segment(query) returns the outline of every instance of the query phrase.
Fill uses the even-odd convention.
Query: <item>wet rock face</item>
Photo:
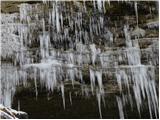
[[[29,1],[25,1],[21,0],[23,1],[2,1],[1,4],[1,13],[18,13],[19,11],[19,5],[23,3],[31,3],[29,4],[41,3],[41,1],[31,1],[27,0]]]
[[[49,1],[51,2],[34,2],[20,3],[4,2],[2,6],[2,50],[1,58],[2,58],[2,79],[0,82],[0,94],[3,99],[0,98],[0,102],[11,108],[13,94],[14,95],[16,93],[17,87],[28,87],[35,91],[35,95],[37,99],[40,87],[45,87],[49,92],[60,91],[62,99],[63,108],[66,109],[66,101],[65,95],[66,91],[70,93],[70,88],[75,88],[73,93],[87,97],[91,95],[96,97],[98,103],[98,107],[100,118],[104,118],[101,109],[101,103],[106,104],[104,99],[109,93],[113,93],[117,96],[113,99],[116,101],[119,112],[120,118],[126,117],[123,108],[127,105],[133,106],[134,102],[137,108],[137,112],[141,113],[141,108],[143,108],[143,101],[148,100],[149,113],[150,117],[158,117],[157,111],[158,105],[157,89],[158,87],[155,80],[155,68],[157,71],[158,59],[158,38],[157,23],[155,22],[146,24],[146,21],[141,19],[149,14],[152,16],[147,19],[158,17],[154,9],[155,5],[141,2],[105,2],[100,0],[98,1],[76,2]],[[140,10],[141,4],[145,4],[151,9],[149,13],[147,13],[148,9],[143,7],[144,12]],[[129,8],[133,8],[129,14],[129,11],[125,12]],[[117,9],[118,8],[123,11],[122,15]],[[19,118],[24,116],[19,114]],[[111,13],[107,15],[108,11]]]

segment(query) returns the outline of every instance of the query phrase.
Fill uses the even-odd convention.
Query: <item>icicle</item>
[[[67,67],[68,67],[67,71],[67,75],[70,77],[68,77],[70,81],[71,80],[72,81],[72,85],[74,88],[74,82],[76,74],[77,69],[73,67],[76,67],[72,64],[68,64]]]
[[[142,99],[141,101],[141,97],[140,94],[141,96],[140,92],[140,88],[137,86],[133,86],[133,89],[136,101],[137,107],[139,114],[140,116],[140,106]]]
[[[120,119],[124,119],[124,114],[123,110],[122,101],[120,97],[116,97],[116,98],[118,105],[119,113]]]
[[[18,100],[18,111],[20,111],[20,100]]]
[[[101,105],[101,95],[98,91],[97,93],[97,97],[98,103],[99,113],[101,120],[102,118]]]
[[[0,96],[2,96],[3,96],[2,91],[2,80],[0,79]],[[3,98],[1,97],[0,98],[0,104],[4,103],[3,102]],[[3,78],[1,76],[1,70],[0,72],[0,78]]]
[[[45,21],[43,17],[42,21],[43,27],[43,36],[45,33]]]
[[[68,55],[68,62],[72,64],[74,64],[74,55],[71,51]]]
[[[64,89],[64,85],[65,84],[61,83],[61,91],[63,102],[63,106],[65,110],[65,98]]]
[[[90,80],[92,93],[93,95],[93,89],[95,86],[95,75],[94,71],[90,68],[89,72],[90,70]]]
[[[53,7],[52,10],[52,24],[54,27],[56,22],[55,21],[56,17],[55,6],[55,2],[53,2],[52,7]]]
[[[58,10],[58,6],[56,5],[56,29],[58,33],[60,32],[59,10]],[[57,3],[56,3],[57,4]],[[53,24],[54,24],[54,23]]]
[[[48,0],[42,0],[45,5],[47,1]]]
[[[84,3],[83,7],[84,5],[84,11],[86,12],[87,11],[86,6],[86,0],[83,0],[83,5]]]
[[[36,96],[36,100],[38,95],[37,84],[37,80],[35,79],[34,83],[35,81],[35,86]]]
[[[98,71],[96,71],[96,75],[99,87],[100,91],[101,94],[103,92],[103,88],[102,77],[102,70]]]
[[[102,97],[102,101],[105,109],[106,106],[105,97],[105,96],[103,95]]]
[[[156,101],[157,97],[156,93],[155,95],[154,93],[155,89],[155,87],[154,83],[152,87],[152,81],[154,78],[154,76],[150,76],[150,74],[148,74],[148,67],[143,65],[141,65],[137,67],[131,69],[133,81],[134,84],[133,89],[136,101],[138,112],[139,110],[139,115],[140,113],[140,107],[142,104],[142,100],[146,98],[144,97],[147,97],[149,110],[151,119],[153,116],[152,117],[152,112],[154,111],[156,115],[156,113],[157,107],[156,107],[158,103]],[[145,94],[146,92],[146,96]],[[152,95],[154,94],[154,96]]]
[[[72,96],[70,91],[69,94],[70,103],[72,106]]]
[[[122,89],[121,77],[119,73],[116,73],[117,82],[121,93]]]
[[[138,28],[138,11],[137,6],[137,2],[134,2],[134,6],[136,15],[137,26]]]
[[[100,25],[102,29],[104,25],[104,19],[101,15],[100,18]]]
[[[60,16],[61,24],[62,30],[63,28],[63,17],[62,12]]]
[[[102,11],[102,0],[97,0],[97,3],[98,9],[101,13]]]
[[[106,0],[103,0],[103,8],[104,14],[106,12],[105,1]],[[110,1],[108,0],[108,3],[110,7]]]
[[[107,0],[109,5],[110,8],[110,0]],[[104,1],[105,1],[106,0],[104,0]]]

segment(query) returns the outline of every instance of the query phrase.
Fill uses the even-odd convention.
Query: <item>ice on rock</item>
[[[20,20],[22,21],[26,21],[26,19],[28,23],[30,23],[30,19],[31,21],[30,16],[32,10],[32,6],[29,4],[24,3],[26,4],[22,4],[18,7],[20,7]]]
[[[129,28],[129,26],[125,25],[124,28],[124,33],[126,41],[126,46],[128,47],[132,47],[132,43],[130,33],[128,30]]]
[[[74,54],[71,52],[67,54],[67,58],[69,63],[74,64],[74,59],[75,61],[74,56]]]
[[[151,29],[154,29],[159,27],[159,21],[152,21],[154,22],[150,22],[146,24],[147,27]]]
[[[16,22],[17,17],[18,19],[18,14],[12,14],[10,15],[6,14],[2,14],[2,22],[1,20],[2,26],[1,39],[0,43],[1,41],[1,47],[2,45],[1,50],[2,50],[1,54],[1,57],[4,58],[10,57],[15,55],[15,53],[19,52],[22,46],[21,47],[19,36],[18,36],[14,33],[18,32],[19,27],[13,24],[15,22]]]
[[[91,52],[91,56],[92,64],[95,64],[96,59],[98,54],[102,53],[101,52],[99,48],[97,49],[95,44],[91,44],[90,46]]]
[[[75,66],[72,64],[68,64],[69,69],[67,71],[68,77],[69,75],[68,79],[72,81],[72,85],[74,86],[74,82],[76,75],[75,77],[76,73],[76,68],[72,68]]]
[[[95,44],[91,45],[90,46],[92,53],[92,64],[94,64],[96,59],[97,54],[97,50],[96,49]]]
[[[128,63],[130,65],[140,65],[141,63],[140,49],[135,47],[131,47],[127,49],[127,53]]]
[[[137,27],[131,32],[131,36],[134,36],[135,38],[135,36],[139,38],[140,37],[144,37],[146,33],[145,30],[142,29],[138,27]]]
[[[44,33],[44,34],[39,36],[40,42],[40,48],[42,60],[48,57],[49,57],[49,50],[50,38],[48,33]]]
[[[39,69],[44,69],[51,68],[53,66],[61,66],[61,64],[62,66],[61,61],[56,60],[52,60],[48,59],[48,60],[43,62],[43,60],[41,63],[27,64],[22,67],[26,69],[30,67],[35,67]]]
[[[6,23],[9,25],[10,24],[14,24],[14,21],[15,23],[18,18],[18,13],[14,13],[12,14],[1,14],[1,23],[2,25]]]
[[[106,34],[104,34],[104,38],[106,39],[106,43],[108,41],[111,43],[109,44],[113,44],[113,33],[110,32],[112,31],[106,30]]]

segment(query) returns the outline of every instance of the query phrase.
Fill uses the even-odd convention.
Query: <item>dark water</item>
[[[15,109],[18,109],[18,101],[20,101],[20,110],[27,112],[29,114],[29,118],[35,119],[48,119],[57,118],[57,119],[61,118],[66,119],[70,119],[74,118],[83,119],[83,118],[90,119],[99,118],[98,104],[95,96],[92,96],[88,98],[83,97],[85,96],[77,95],[72,95],[72,105],[70,104],[69,97],[69,93],[65,91],[66,104],[66,108],[64,111],[63,104],[61,94],[60,92],[56,91],[54,93],[50,93],[49,98],[48,100],[47,97],[48,91],[41,89],[37,98],[36,100],[34,89],[24,89],[20,92],[17,92],[14,98],[12,107]],[[106,97],[106,106],[105,108],[102,102],[102,114],[103,118],[118,119],[119,117],[119,113],[116,100],[115,98],[115,94],[108,94]],[[141,116],[137,113],[136,105],[134,105],[134,109],[132,111],[129,105],[124,108],[125,119],[126,118],[150,118],[147,106],[144,102],[143,111],[141,111]]]

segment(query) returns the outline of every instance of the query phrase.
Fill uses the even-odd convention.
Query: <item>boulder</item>
[[[0,118],[3,119],[27,119],[28,118],[28,114],[26,112],[18,111],[15,110],[10,108],[4,107],[1,103],[0,105]]]
[[[138,27],[136,27],[131,33],[132,38],[133,37],[137,36],[138,37],[144,37],[146,32],[144,32],[146,31]]]

